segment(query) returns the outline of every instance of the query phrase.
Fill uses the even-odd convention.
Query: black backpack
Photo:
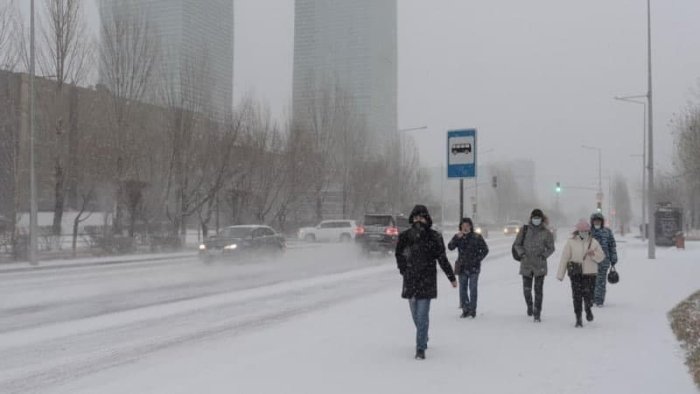
[[[523,256],[518,255],[514,244],[512,247],[512,253],[513,259],[517,261],[521,261],[522,257]],[[520,246],[524,246],[525,238],[527,231],[528,226],[524,225],[522,229],[522,239],[520,243]]]

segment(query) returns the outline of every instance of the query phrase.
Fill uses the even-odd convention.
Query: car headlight
[[[482,232],[482,229],[480,228],[476,228],[475,232],[479,234],[483,233]]]
[[[234,250],[238,248],[238,245],[236,244],[230,244],[232,245],[228,245],[224,247],[224,250]]]
[[[517,233],[521,232],[520,231],[520,228],[518,228],[514,231]]]
[[[504,233],[508,233],[508,229],[506,227],[503,231]]]
[[[199,244],[199,250],[202,251],[207,249],[206,245],[205,244],[201,244],[200,246]]]

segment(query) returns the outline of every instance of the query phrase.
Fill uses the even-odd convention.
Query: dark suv
[[[380,214],[367,214],[364,218],[362,225],[358,226],[356,230],[355,242],[361,249],[364,255],[368,255],[371,251],[384,252],[394,252],[398,239],[399,233],[410,227],[407,217],[402,215]]]

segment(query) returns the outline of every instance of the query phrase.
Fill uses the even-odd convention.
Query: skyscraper
[[[295,25],[293,87],[293,115],[296,121],[303,125],[310,109],[326,89],[328,92],[341,91],[349,97],[353,112],[365,123],[372,146],[382,148],[397,131],[397,0],[295,0]]]
[[[216,115],[222,116],[231,110],[233,103],[233,0],[99,0],[101,19],[110,18],[116,12],[131,17],[137,15],[146,18],[150,30],[157,40],[160,56],[158,64],[154,67],[162,85],[167,80],[169,96],[182,96],[184,92],[201,103],[205,103]],[[171,100],[183,101],[182,97],[170,97]],[[157,102],[165,101],[163,97],[153,99]]]

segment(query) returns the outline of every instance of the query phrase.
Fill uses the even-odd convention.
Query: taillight
[[[387,227],[385,231],[386,235],[393,236],[397,236],[399,235],[399,231],[398,228],[394,227]]]
[[[357,235],[363,235],[365,232],[365,228],[362,226],[358,226],[357,228],[356,226],[355,233]]]

